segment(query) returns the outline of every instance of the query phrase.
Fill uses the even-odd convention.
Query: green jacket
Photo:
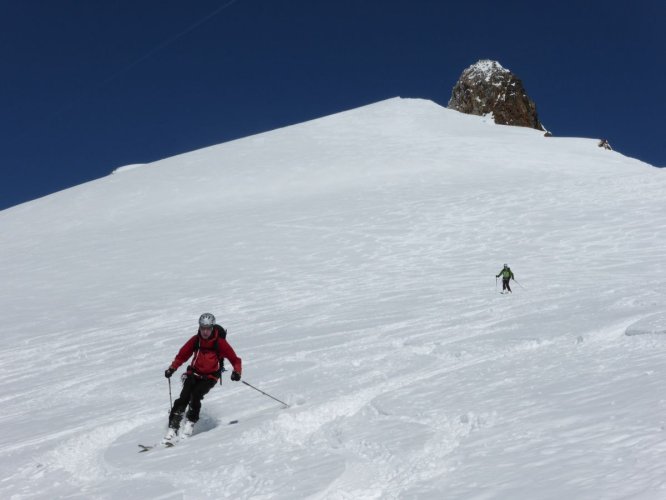
[[[513,273],[509,267],[505,268],[504,267],[496,277],[498,277],[502,276],[503,279],[515,279]]]

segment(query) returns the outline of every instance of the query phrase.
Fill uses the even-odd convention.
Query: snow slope
[[[597,139],[546,138],[536,130],[503,126],[449,110],[425,100],[395,99],[137,167],[0,212],[0,361],[1,371],[0,498],[375,499],[666,499],[666,336],[650,334],[666,308],[666,219],[666,171],[597,147]],[[288,409],[228,377],[206,397],[195,436],[175,447],[138,454],[137,443],[154,444],[165,430],[170,395],[163,372],[207,310],[229,329],[229,340],[244,362],[244,380],[291,404]],[[512,295],[499,295],[495,276],[506,261],[519,279]],[[180,385],[173,377],[174,398]]]

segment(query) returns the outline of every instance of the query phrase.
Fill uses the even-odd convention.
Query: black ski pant
[[[185,379],[179,398],[175,401],[169,417],[169,427],[178,429],[184,412],[188,405],[187,419],[193,422],[198,422],[201,406],[201,402],[204,397],[216,383],[216,380],[205,377],[201,377],[191,373]]]
[[[502,279],[503,291],[508,290],[509,292],[513,292],[512,291],[509,284],[510,280],[510,278],[504,278]]]

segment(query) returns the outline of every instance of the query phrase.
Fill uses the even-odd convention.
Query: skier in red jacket
[[[168,443],[175,438],[178,432],[183,414],[189,404],[189,409],[186,415],[186,421],[181,435],[185,437],[191,435],[194,425],[198,420],[201,407],[201,401],[221,377],[223,359],[226,358],[231,362],[233,369],[231,380],[240,381],[242,368],[240,359],[225,339],[226,333],[223,328],[215,324],[215,317],[209,313],[203,313],[199,319],[199,328],[197,334],[189,339],[182,347],[169,367],[165,372],[165,377],[170,378],[176,370],[192,356],[194,356],[183,378],[183,387],[179,397],[174,403],[169,416],[169,429],[163,441]]]

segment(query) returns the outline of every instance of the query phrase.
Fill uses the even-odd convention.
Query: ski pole
[[[281,403],[282,404],[286,407],[290,407],[291,406],[259,389],[255,387],[243,380],[242,383],[261,393],[270,398]]]
[[[222,373],[226,372],[227,371],[225,367],[222,365],[220,371],[220,373],[219,382],[222,387]]]
[[[514,279],[515,280],[512,280],[524,289],[525,287],[522,286],[518,281]]]
[[[171,412],[171,410],[173,407],[172,399],[171,386],[170,378],[168,378],[169,391],[170,403],[169,412]]]

